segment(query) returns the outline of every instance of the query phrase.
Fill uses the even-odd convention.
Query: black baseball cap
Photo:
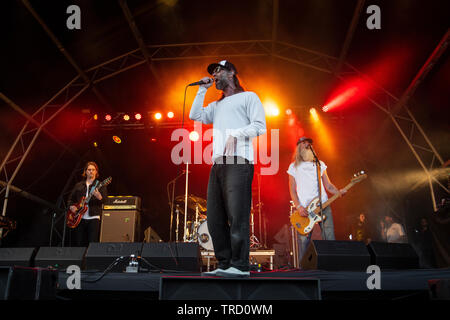
[[[313,142],[314,141],[310,138],[304,136],[302,137],[297,141],[297,145],[304,141],[308,141],[311,145]]]
[[[230,71],[234,71],[236,75],[237,74],[237,70],[235,66],[230,62],[226,60],[222,60],[221,62],[215,63],[210,64],[207,68],[208,73],[212,75],[215,69],[215,68],[219,66],[226,69]]]

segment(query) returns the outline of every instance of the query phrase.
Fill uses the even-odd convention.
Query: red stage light
[[[158,112],[158,113],[155,114],[155,119],[160,120],[162,118],[162,114]]]
[[[137,120],[141,120],[142,119],[142,115],[140,113],[136,113],[135,115],[135,119]]]
[[[120,144],[122,142],[120,138],[121,137],[115,136],[112,137],[114,142]]]
[[[106,114],[105,116],[105,120],[107,121],[111,121],[112,120],[112,116],[110,114]]]
[[[169,118],[173,118],[174,117],[174,113],[172,112],[168,112],[167,117]]]

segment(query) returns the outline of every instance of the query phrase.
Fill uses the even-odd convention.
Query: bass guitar
[[[293,226],[300,234],[305,236],[312,231],[314,226],[321,221],[325,221],[326,217],[321,218],[320,211],[319,197],[316,197],[310,202],[306,208],[308,216],[304,217],[297,211],[291,214],[290,221]],[[351,181],[344,189],[347,191],[356,184],[367,178],[367,174],[362,171],[356,174],[355,174]],[[340,196],[338,192],[326,201],[326,202],[322,204],[322,209],[326,208]]]
[[[86,212],[88,208],[87,206],[92,196],[95,189],[99,189],[104,186],[106,186],[111,183],[113,177],[109,177],[100,183],[96,180],[93,187],[92,186],[90,191],[87,196],[83,196],[78,203],[74,205],[78,209],[74,212],[69,208],[66,214],[67,218],[66,223],[69,228],[76,228],[79,224],[83,216]]]

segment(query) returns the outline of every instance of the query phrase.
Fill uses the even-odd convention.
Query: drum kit
[[[193,215],[189,210],[187,214],[185,230],[185,242],[198,242],[203,249],[210,250],[214,250],[211,237],[207,225],[207,218],[206,214],[207,210],[205,199],[192,195],[187,195],[187,208],[193,210]],[[184,203],[186,198],[185,195],[181,195],[175,198],[176,202],[176,230],[175,228],[176,239],[178,242],[179,236],[180,222],[179,215],[185,215],[184,206],[180,206],[180,203]]]

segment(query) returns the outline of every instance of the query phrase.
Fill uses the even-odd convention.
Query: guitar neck
[[[322,208],[325,209],[327,207],[338,198],[339,198],[339,193],[335,194],[324,203],[322,204]],[[350,182],[348,185],[343,188],[344,189],[347,191],[356,184],[354,182]]]

